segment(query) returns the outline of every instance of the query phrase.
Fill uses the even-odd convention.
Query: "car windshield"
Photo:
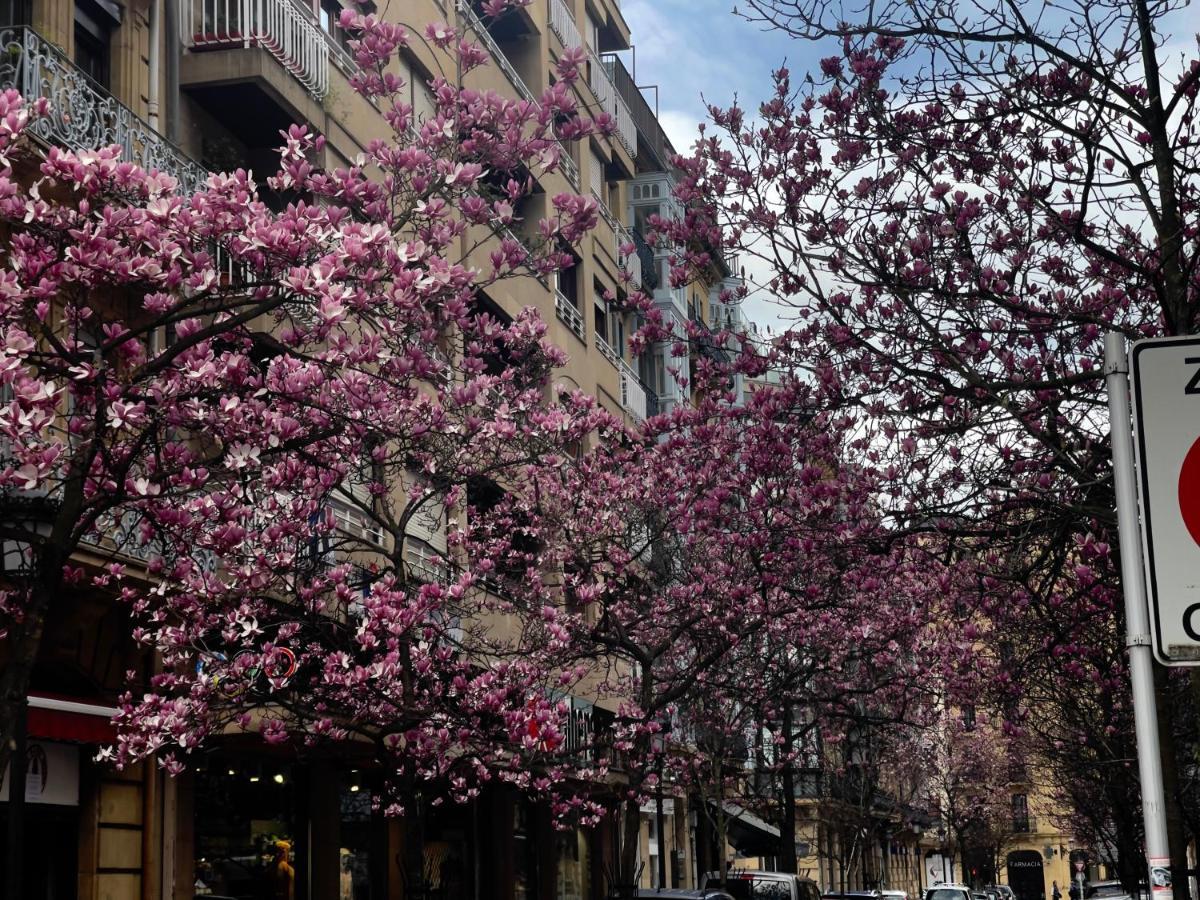
[[[965,891],[959,889],[943,888],[937,888],[926,891],[925,900],[967,900],[967,895]]]
[[[737,900],[791,900],[791,895],[788,884],[785,880],[765,879],[750,877],[738,877],[731,873],[728,879],[727,885],[723,888]],[[709,881],[707,886],[713,888],[719,886],[717,881]]]

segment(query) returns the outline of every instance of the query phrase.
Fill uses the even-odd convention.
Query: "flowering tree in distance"
[[[807,0],[750,0],[743,10],[802,39],[827,39],[841,47],[800,87],[781,69],[772,95],[755,112],[716,108],[680,191],[692,210],[676,234],[711,239],[717,223],[768,270],[764,286],[793,303],[797,321],[786,342],[793,364],[858,421],[855,451],[888,482],[889,510],[897,527],[940,532],[976,573],[961,583],[965,623],[1017,639],[1005,649],[1007,706],[1082,729],[1038,742],[1036,753],[1047,759],[1083,740],[1103,754],[1124,750],[1104,735],[1131,726],[1125,705],[1106,703],[1112,662],[1121,660],[1119,594],[1107,428],[1100,367],[1103,334],[1112,327],[1132,338],[1197,329],[1196,146],[1192,136],[1200,63],[1168,46],[1173,3],[1067,4],[1044,16],[1039,5],[1008,1],[997,6],[915,2],[871,4],[858,14]],[[1046,683],[1097,692],[1091,723],[1046,705],[1077,701]],[[1172,763],[1167,760],[1175,865],[1184,863]],[[1120,872],[1131,888],[1143,867],[1130,859]],[[1123,765],[1114,754],[1093,770]]]
[[[461,79],[488,59],[485,52],[442,25],[425,37],[453,63],[455,81],[435,81],[436,114],[418,122],[387,62],[411,38],[402,27],[347,13],[343,22],[358,32],[356,88],[385,109],[394,140],[372,146],[366,161],[384,175],[316,169],[310,160],[322,140],[295,126],[287,135],[272,191],[291,201],[281,213],[268,210],[248,172],[214,175],[195,197],[178,196],[170,179],[118,161],[117,147],[73,155],[53,148],[41,163],[20,136],[33,111],[11,92],[0,98],[0,213],[7,233],[1,314],[0,496],[6,569],[0,603],[6,664],[0,674],[0,769],[6,764],[43,626],[60,592],[73,586],[109,592],[129,603],[138,623],[134,636],[161,655],[162,672],[123,698],[117,764],[153,757],[176,773],[209,738],[231,729],[258,732],[266,742],[309,746],[340,741],[380,758],[390,776],[389,812],[445,798],[465,799],[496,773],[531,791],[548,792],[555,772],[533,777],[534,762],[561,744],[551,689],[570,683],[551,663],[562,636],[541,608],[498,601],[480,586],[490,564],[461,525],[466,482],[549,458],[595,426],[589,407],[545,403],[548,372],[563,360],[532,311],[504,323],[483,312],[477,293],[502,278],[548,274],[596,221],[596,203],[568,194],[554,197],[545,220],[520,223],[513,206],[562,160],[559,140],[581,137],[597,126],[578,118],[570,92],[579,60],[567,53],[554,85],[537,105],[463,88]],[[438,526],[449,533],[445,552],[414,567],[415,536]],[[491,614],[504,614],[506,630],[485,627]],[[407,861],[419,878],[419,853]],[[422,515],[442,524],[415,526]]]

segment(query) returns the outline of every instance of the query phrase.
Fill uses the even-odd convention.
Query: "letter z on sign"
[[[1130,366],[1141,521],[1154,654],[1161,662],[1171,665],[1200,665],[1200,336],[1146,340],[1135,343],[1130,352]]]

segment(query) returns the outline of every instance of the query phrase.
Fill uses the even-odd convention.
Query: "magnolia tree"
[[[806,0],[749,0],[744,12],[804,40],[823,40],[836,49],[801,86],[780,70],[772,95],[755,111],[715,108],[679,191],[689,214],[672,228],[678,241],[701,245],[725,233],[765,274],[761,285],[794,305],[795,326],[783,342],[794,366],[857,422],[850,449],[886,481],[893,527],[940,532],[976,575],[959,583],[980,643],[1010,642],[1003,671],[1010,707],[1070,728],[1037,743],[1046,759],[1086,742],[1102,755],[1092,773],[1123,765],[1126,744],[1105,739],[1130,727],[1127,705],[1107,701],[1121,676],[1119,573],[1101,362],[1103,333],[1112,327],[1131,337],[1194,331],[1197,326],[1196,147],[1192,133],[1200,66],[1186,45],[1172,44],[1169,29],[1176,3],[1066,4],[1049,13],[1032,4],[884,3],[848,10]],[[1179,807],[1169,740],[1164,766],[1173,811]],[[1172,815],[1172,851],[1180,867],[1186,845]],[[1080,692],[1097,715],[1086,721],[1070,712]],[[1120,870],[1131,887],[1144,867],[1126,859]]]
[[[477,293],[503,278],[548,275],[596,220],[595,201],[557,195],[539,223],[514,220],[514,205],[563,159],[561,143],[604,126],[578,118],[571,92],[580,57],[565,53],[554,85],[536,105],[461,86],[487,53],[445,26],[431,26],[424,37],[455,73],[431,84],[436,110],[417,121],[387,63],[413,38],[401,27],[347,12],[342,24],[357,32],[355,87],[382,109],[393,134],[349,170],[325,171],[311,162],[323,141],[299,126],[288,131],[271,191],[291,201],[281,213],[267,209],[249,172],[213,175],[195,196],[179,196],[171,179],[119,161],[118,147],[77,154],[52,149],[40,163],[21,134],[40,109],[10,92],[0,97],[0,211],[6,232],[1,319],[0,496],[5,568],[0,613],[5,662],[0,674],[0,770],[7,762],[43,629],[61,592],[73,586],[110,593],[131,605],[136,637],[161,658],[160,673],[122,698],[117,746],[104,752],[120,765],[154,757],[175,774],[214,736],[239,730],[303,749],[334,743],[383,761],[385,811],[402,814],[443,799],[466,800],[494,776],[535,792],[550,793],[559,770],[538,763],[561,747],[555,692],[575,676],[556,666],[565,634],[543,610],[548,601],[536,585],[515,605],[483,588],[493,564],[463,524],[469,482],[503,483],[510,468],[562,463],[564,449],[595,427],[597,415],[587,404],[548,400],[547,375],[564,360],[531,310],[503,323],[480,311]],[[417,541],[442,530],[440,554]],[[405,861],[411,878],[420,876],[419,849]]]
[[[729,796],[746,772],[746,753],[765,717],[778,717],[806,698],[811,712],[869,717],[862,709],[868,697],[890,716],[904,717],[902,702],[889,706],[884,691],[914,681],[925,605],[905,586],[915,582],[902,554],[892,555],[873,502],[873,482],[841,460],[842,434],[837,422],[798,411],[808,390],[800,385],[754,391],[741,406],[722,390],[731,369],[702,363],[696,367],[694,402],[652,419],[636,433],[612,423],[598,431],[596,446],[570,466],[536,468],[536,506],[513,510],[535,522],[539,559],[560,585],[565,603],[557,621],[569,633],[570,659],[591,668],[588,689],[617,712],[612,729],[589,754],[598,767],[622,765],[630,782],[620,811],[623,833],[616,882],[635,883],[640,805],[665,774],[706,796]],[[773,695],[775,668],[796,674],[791,695]],[[732,358],[730,368],[761,373],[762,360],[750,352]],[[522,558],[511,526],[493,535],[507,554]],[[652,323],[643,335],[667,336]]]
[[[1014,806],[1009,784],[1024,781],[1024,760],[1019,754],[1017,745],[996,728],[986,713],[967,708],[946,710],[940,719],[922,738],[918,752],[923,760],[926,800],[946,830],[951,851],[959,856],[964,873],[989,883],[997,880],[1004,849],[1011,843],[1018,828],[1028,831],[1033,824],[1027,805],[1023,810]]]

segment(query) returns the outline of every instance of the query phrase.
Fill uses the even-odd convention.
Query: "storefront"
[[[227,896],[247,900],[325,900],[382,900],[386,897],[387,823],[372,809],[371,792],[360,771],[327,762],[300,762],[286,758],[225,751],[210,754],[192,778],[193,804],[194,896]]]
[[[49,900],[66,900],[77,897],[78,852],[80,825],[80,754],[78,745],[30,739],[26,749],[26,778],[22,816],[23,826],[23,877],[26,896]],[[9,822],[9,774],[6,769],[0,789],[0,847],[7,847]]]

